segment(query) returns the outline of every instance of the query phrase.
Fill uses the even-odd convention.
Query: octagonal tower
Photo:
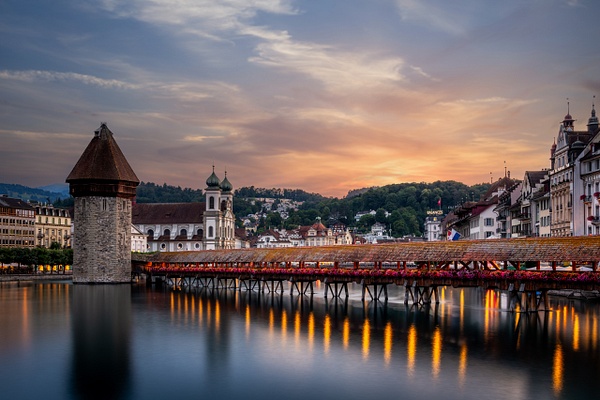
[[[66,180],[70,187],[70,194],[75,198],[73,252],[73,283],[129,283],[131,279],[131,241],[130,234],[132,215],[132,203],[139,181],[117,144],[106,124],[102,123]]]

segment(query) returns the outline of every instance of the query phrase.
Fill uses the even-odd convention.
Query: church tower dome
[[[220,186],[223,192],[231,192],[233,191],[233,187],[232,185],[227,178],[227,172],[225,172],[225,177],[221,183],[220,182]]]
[[[221,182],[217,175],[215,174],[214,169],[214,165],[213,168],[212,174],[208,177],[206,181],[207,189],[219,189],[221,184]]]

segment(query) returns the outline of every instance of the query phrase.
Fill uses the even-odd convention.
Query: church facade
[[[158,252],[197,251],[203,250],[232,249],[241,247],[236,245],[235,232],[235,216],[233,212],[233,188],[226,175],[222,181],[216,176],[213,166],[213,171],[206,181],[205,198],[205,203],[146,203],[133,205],[132,222],[137,229],[147,235],[147,252]]]

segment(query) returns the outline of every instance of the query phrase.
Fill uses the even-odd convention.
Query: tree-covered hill
[[[253,201],[261,198],[288,199],[303,203],[298,210],[288,210],[289,216],[285,220],[273,210],[260,221],[262,229],[271,228],[296,228],[301,225],[312,225],[318,217],[327,225],[329,221],[337,220],[360,231],[368,231],[375,222],[386,224],[388,230],[395,236],[414,235],[418,236],[422,234],[427,211],[441,209],[445,214],[464,201],[478,200],[489,188],[491,184],[479,184],[470,186],[454,181],[438,181],[431,183],[402,183],[372,188],[349,191],[349,195],[342,199],[330,198],[296,189],[270,189],[250,187],[239,188],[234,193],[234,212],[238,218],[262,211],[261,201]],[[204,202],[204,194],[202,189],[181,188],[164,184],[160,185],[150,182],[141,182],[137,189],[136,203],[159,203]],[[58,194],[20,185],[0,184],[0,194],[4,193],[24,200],[53,201],[55,206],[68,207],[73,206],[73,198],[60,199]],[[374,210],[376,215],[366,215],[358,221],[354,220],[357,213]]]
[[[36,201],[42,203],[48,202],[51,203],[66,196],[64,194],[45,190],[37,188],[33,188],[18,184],[14,184],[0,183],[0,195],[7,195],[8,197],[17,198],[27,201]]]
[[[290,213],[289,217],[284,223],[286,227],[292,227],[296,225],[303,225],[319,216],[323,222],[332,219],[338,220],[349,226],[354,226],[359,230],[367,231],[374,222],[384,223],[394,236],[412,235],[421,236],[427,211],[441,209],[445,213],[462,203],[469,200],[478,200],[489,188],[491,184],[479,184],[470,186],[454,181],[438,181],[431,183],[401,183],[368,189],[362,193],[341,199],[326,199],[316,203],[310,202],[304,203],[298,211]],[[357,213],[371,210],[376,211],[376,216],[366,215],[358,221],[354,219]]]

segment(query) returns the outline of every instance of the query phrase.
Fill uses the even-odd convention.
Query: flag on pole
[[[437,203],[438,207],[442,208],[441,207],[441,198],[439,198]]]
[[[452,231],[448,231],[447,236],[447,240],[449,241],[453,241],[457,240],[462,236],[454,229],[450,230]]]

